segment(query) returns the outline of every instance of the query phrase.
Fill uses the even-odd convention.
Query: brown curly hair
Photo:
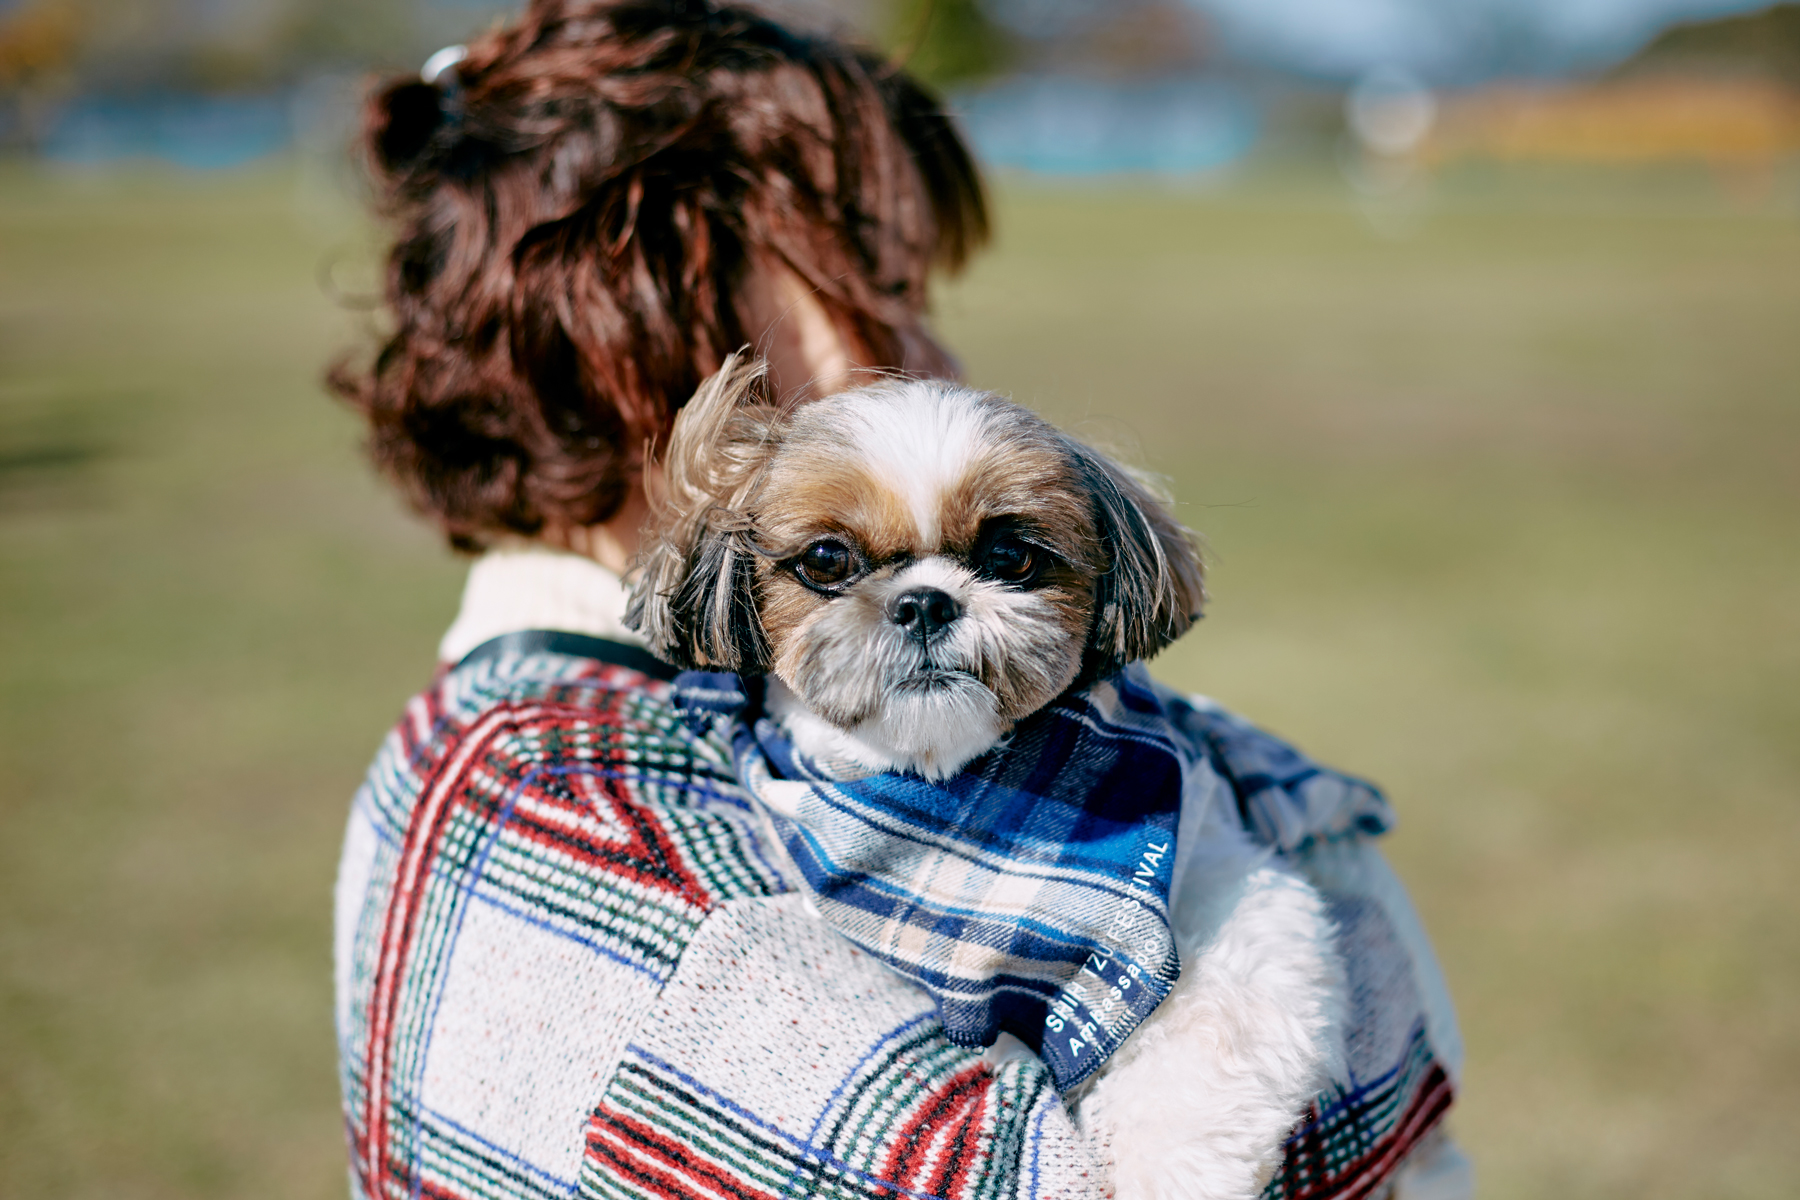
[[[370,365],[335,367],[330,385],[369,420],[371,455],[460,550],[474,550],[504,532],[533,536],[600,523],[617,512],[642,465],[643,446],[665,434],[676,410],[746,337],[741,288],[750,270],[787,268],[814,292],[836,327],[877,366],[903,366],[900,332],[923,312],[930,267],[956,268],[987,235],[986,201],[974,162],[934,96],[883,59],[823,37],[798,36],[748,8],[691,0],[534,0],[518,21],[481,37],[435,85],[415,76],[391,80],[370,96],[363,139],[386,214],[397,227],[385,281],[394,327]]]

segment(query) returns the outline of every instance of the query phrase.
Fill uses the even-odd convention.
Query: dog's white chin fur
[[[1207,769],[1196,768],[1184,787],[1172,899],[1172,921],[1183,969],[1174,989],[1094,1078],[1071,1095],[1079,1123],[1112,1162],[1117,1200],[1255,1200],[1280,1162],[1284,1140],[1341,1058],[1345,1006],[1343,974],[1324,900],[1313,887],[1254,846],[1233,819],[1222,781]],[[992,708],[973,704],[950,720],[939,711],[919,709],[845,731],[816,716],[779,678],[768,679],[767,706],[802,752],[822,761],[850,762],[872,770],[915,770],[932,778],[948,775],[992,746],[1005,729]],[[1032,1052],[1007,1034],[987,1055],[992,1063]]]
[[[901,690],[890,696],[880,716],[846,730],[817,717],[779,676],[769,676],[765,703],[769,713],[784,727],[798,749],[816,760],[852,763],[873,772],[913,772],[933,780],[949,777],[994,745],[1011,726],[1000,716],[995,694],[969,675],[953,675],[916,690]]]

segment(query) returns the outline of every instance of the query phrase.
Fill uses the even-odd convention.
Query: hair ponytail
[[[369,146],[380,170],[387,175],[404,173],[416,165],[447,124],[446,95],[438,85],[417,79],[394,81],[372,96],[367,122]]]

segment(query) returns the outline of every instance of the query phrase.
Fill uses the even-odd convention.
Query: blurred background
[[[1388,846],[1442,952],[1470,1044],[1466,1088],[1452,1118],[1488,1197],[1788,1197],[1800,1182],[1800,290],[1800,7],[1701,0],[845,0],[779,7],[795,22],[853,32],[901,56],[945,90],[993,173],[998,240],[967,274],[939,292],[938,323],[973,377],[1164,473],[1215,558],[1210,619],[1157,664],[1165,679],[1213,694],[1326,760],[1384,783],[1403,820]],[[347,797],[404,699],[427,681],[465,569],[365,468],[356,423],[319,385],[328,362],[370,345],[380,246],[345,148],[361,89],[504,14],[461,0],[0,0],[0,1196],[326,1198],[344,1194],[329,998],[328,900]]]

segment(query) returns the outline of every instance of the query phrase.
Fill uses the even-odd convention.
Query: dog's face
[[[1199,560],[1189,537],[1139,483],[1023,408],[983,393],[937,382],[885,382],[785,412],[743,401],[755,374],[730,365],[683,411],[666,457],[670,496],[634,602],[633,618],[657,651],[680,665],[776,674],[817,717],[930,774],[959,766],[1083,675],[1151,654],[1187,628],[1203,599]]]
[[[1077,464],[1034,416],[963,389],[899,383],[840,395],[799,409],[782,429],[754,509],[760,548],[756,573],[757,607],[772,669],[815,715],[892,753],[930,763],[990,744],[1014,722],[1055,698],[1079,673],[1093,617],[1096,581],[1107,565],[1090,498]]]

